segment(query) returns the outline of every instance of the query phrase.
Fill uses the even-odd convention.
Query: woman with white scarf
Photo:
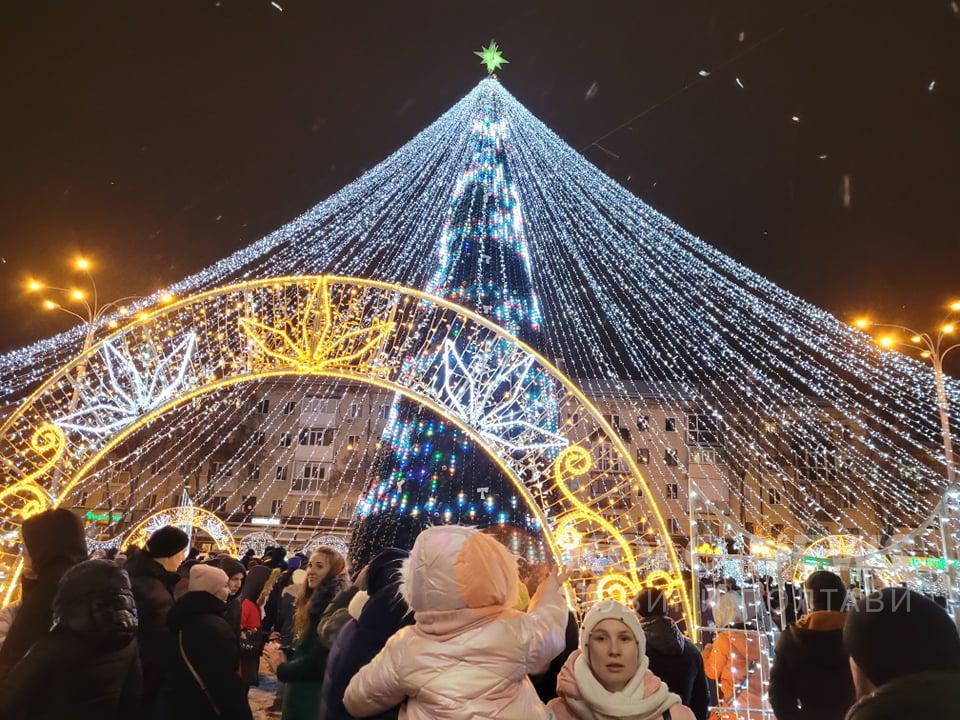
[[[587,614],[582,625],[579,649],[568,658],[558,678],[557,688],[559,697],[551,701],[548,706],[558,720],[696,720],[692,711],[681,704],[679,696],[670,692],[668,686],[649,670],[645,637],[638,619],[631,609],[613,600],[597,603]]]

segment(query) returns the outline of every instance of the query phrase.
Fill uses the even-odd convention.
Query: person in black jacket
[[[228,577],[221,568],[200,564],[191,568],[187,593],[177,600],[166,618],[170,632],[167,658],[168,668],[163,684],[164,709],[169,720],[204,720],[218,717],[233,720],[252,720],[245,689],[238,672],[239,653],[235,635],[225,619]]]
[[[34,643],[50,631],[53,611],[53,604],[59,582],[68,569],[87,559],[87,548],[82,523],[76,515],[66,509],[53,509],[27,519],[22,526],[24,545],[24,566],[21,576],[22,598],[21,604],[0,651],[0,681],[24,655]]]
[[[646,640],[646,651],[650,664],[649,670],[666,683],[670,691],[680,696],[682,704],[690,708],[698,720],[706,720],[708,715],[709,695],[703,660],[700,652],[680,631],[675,621],[668,616],[669,609],[666,596],[660,588],[644,589],[637,597],[635,606]]]
[[[347,685],[360,668],[369,663],[383,648],[388,638],[401,628],[414,622],[414,618],[399,591],[401,581],[399,573],[403,560],[409,556],[408,551],[392,548],[383,551],[372,560],[366,572],[365,591],[358,592],[347,607],[351,618],[339,631],[328,656],[322,694],[320,716],[325,720],[352,720],[343,703],[343,698]],[[399,707],[376,716],[376,720],[389,720],[398,718]]]
[[[808,605],[812,610],[784,631],[778,640],[769,685],[769,700],[778,720],[842,720],[855,699],[853,682],[849,665],[849,657],[843,646],[843,630],[847,617],[847,590],[841,578],[827,570],[812,573],[805,583]]]
[[[152,718],[158,716],[157,699],[161,682],[168,635],[166,617],[174,603],[173,590],[180,577],[175,571],[183,561],[189,544],[189,537],[181,529],[171,526],[166,526],[154,532],[147,541],[145,549],[132,548],[129,552],[126,567],[130,577],[138,614],[138,642],[144,681],[143,700],[143,717]]]
[[[850,657],[850,668],[858,700],[847,713],[846,720],[954,720],[960,717],[960,634],[954,620],[934,601],[905,587],[889,587],[861,599],[850,611],[844,629],[844,646]]]
[[[267,645],[265,656],[276,672],[278,680],[285,683],[284,690],[282,720],[316,720],[319,712],[321,690],[328,650],[322,643],[317,631],[321,618],[330,602],[346,585],[348,581],[345,571],[345,559],[331,547],[320,547],[311,554],[306,570],[307,574],[303,590],[295,605],[294,644],[289,660],[276,643]]]
[[[242,599],[241,592],[247,575],[247,571],[241,562],[227,555],[223,555],[208,562],[208,564],[218,567],[224,571],[228,578],[228,590],[227,609],[225,615],[226,620],[239,638],[241,625],[241,617]]]
[[[0,716],[6,720],[122,720],[136,716],[140,708],[141,677],[135,637],[137,626],[136,609],[127,574],[113,562],[104,560],[89,560],[76,565],[62,576],[53,605],[53,629],[40,638],[0,684]]]

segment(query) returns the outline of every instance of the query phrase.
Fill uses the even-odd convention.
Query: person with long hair
[[[722,595],[717,599],[714,609],[714,619],[719,630],[714,641],[705,647],[702,652],[706,677],[718,683],[721,701],[711,714],[712,720],[765,720],[766,705],[763,678],[769,676],[769,663],[763,649],[761,634],[752,623],[745,622],[743,600],[738,592],[731,591]]]
[[[311,553],[306,569],[306,578],[302,590],[295,603],[293,645],[289,658],[276,643],[269,644],[264,652],[279,681],[285,683],[282,707],[282,720],[314,720],[318,717],[328,649],[321,642],[317,629],[320,619],[333,597],[347,585],[346,560],[334,548],[323,546]]]

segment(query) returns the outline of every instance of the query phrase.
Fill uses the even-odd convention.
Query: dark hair
[[[661,588],[647,588],[640,592],[635,601],[635,610],[640,617],[657,616],[663,616],[667,615],[668,609],[667,597]]]
[[[891,587],[872,594],[861,600],[847,618],[843,634],[844,647],[862,671],[876,687],[900,677],[925,672],[960,672],[960,635],[951,617],[933,601],[916,592],[900,587]]]
[[[842,611],[846,608],[847,596],[847,589],[841,578],[832,572],[821,570],[811,574],[804,583],[813,611]]]

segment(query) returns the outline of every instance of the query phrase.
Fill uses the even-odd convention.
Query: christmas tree
[[[475,310],[535,348],[539,347],[542,316],[534,282],[521,205],[508,157],[510,134],[500,95],[492,85],[478,103],[469,131],[469,157],[451,192],[426,291]],[[425,524],[452,523],[519,528],[524,533],[511,535],[519,539],[528,533],[534,542],[514,542],[514,548],[539,561],[542,549],[535,523],[515,493],[508,478],[461,431],[408,400],[395,398],[382,439],[380,473],[358,506],[358,514],[364,518],[355,545],[385,546],[394,542],[394,523],[405,513]],[[555,398],[546,379],[537,379],[528,401],[536,404],[545,429],[554,430],[557,423]],[[494,369],[507,348],[492,347],[483,363]],[[510,393],[510,376],[492,389],[493,393]]]

